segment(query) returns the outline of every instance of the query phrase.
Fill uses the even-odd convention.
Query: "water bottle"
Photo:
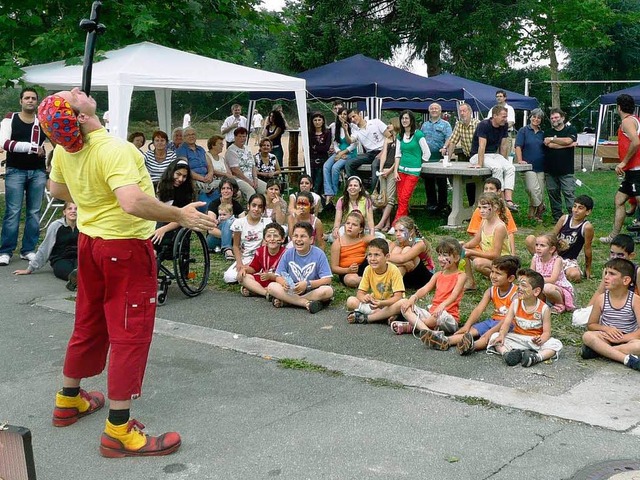
[[[288,288],[287,293],[288,293],[292,294],[294,290],[295,284],[296,283],[293,279],[287,272],[282,272],[282,276],[285,280],[288,286]]]

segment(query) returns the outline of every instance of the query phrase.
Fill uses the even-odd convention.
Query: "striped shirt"
[[[609,291],[605,291],[604,296],[604,300],[602,312],[600,320],[600,325],[613,327],[625,334],[634,332],[638,329],[638,325],[632,305],[634,294],[631,290],[627,294],[627,298],[624,305],[619,309],[614,308],[610,302]]]
[[[465,125],[461,120],[457,122],[449,139],[449,144],[453,144],[455,146],[460,145],[465,155],[470,157],[470,154],[474,133],[479,122],[479,120],[472,118],[469,124]]]
[[[161,162],[157,162],[155,155],[155,150],[148,150],[144,155],[145,165],[150,175],[151,179],[154,184],[157,183],[169,164],[177,158],[175,151],[167,150],[166,156],[165,160]]]

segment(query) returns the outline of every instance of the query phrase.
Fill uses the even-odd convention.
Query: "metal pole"
[[[529,87],[530,83],[528,78],[525,78],[525,83],[524,94],[525,96],[529,96]],[[527,125],[528,111],[526,110],[524,111],[523,120],[523,127]]]
[[[91,88],[92,70],[96,41],[96,37],[106,31],[106,27],[102,24],[98,23],[102,2],[99,0],[95,0],[92,5],[90,18],[81,20],[79,25],[81,29],[87,32],[83,64],[82,83],[82,89],[89,97]]]

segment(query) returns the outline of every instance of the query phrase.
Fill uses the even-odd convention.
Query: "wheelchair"
[[[176,231],[167,234],[157,249],[158,294],[157,305],[163,305],[166,301],[169,287],[174,280],[182,293],[188,297],[196,297],[203,291],[207,284],[210,272],[210,258],[205,236],[201,233],[184,227]],[[171,261],[171,265],[167,266],[162,262]]]

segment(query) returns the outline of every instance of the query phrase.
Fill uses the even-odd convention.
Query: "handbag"
[[[386,184],[384,190],[380,187],[384,179],[380,178],[374,190],[370,195],[371,202],[375,208],[384,208],[388,202],[386,190]],[[385,185],[387,180],[385,178]]]

